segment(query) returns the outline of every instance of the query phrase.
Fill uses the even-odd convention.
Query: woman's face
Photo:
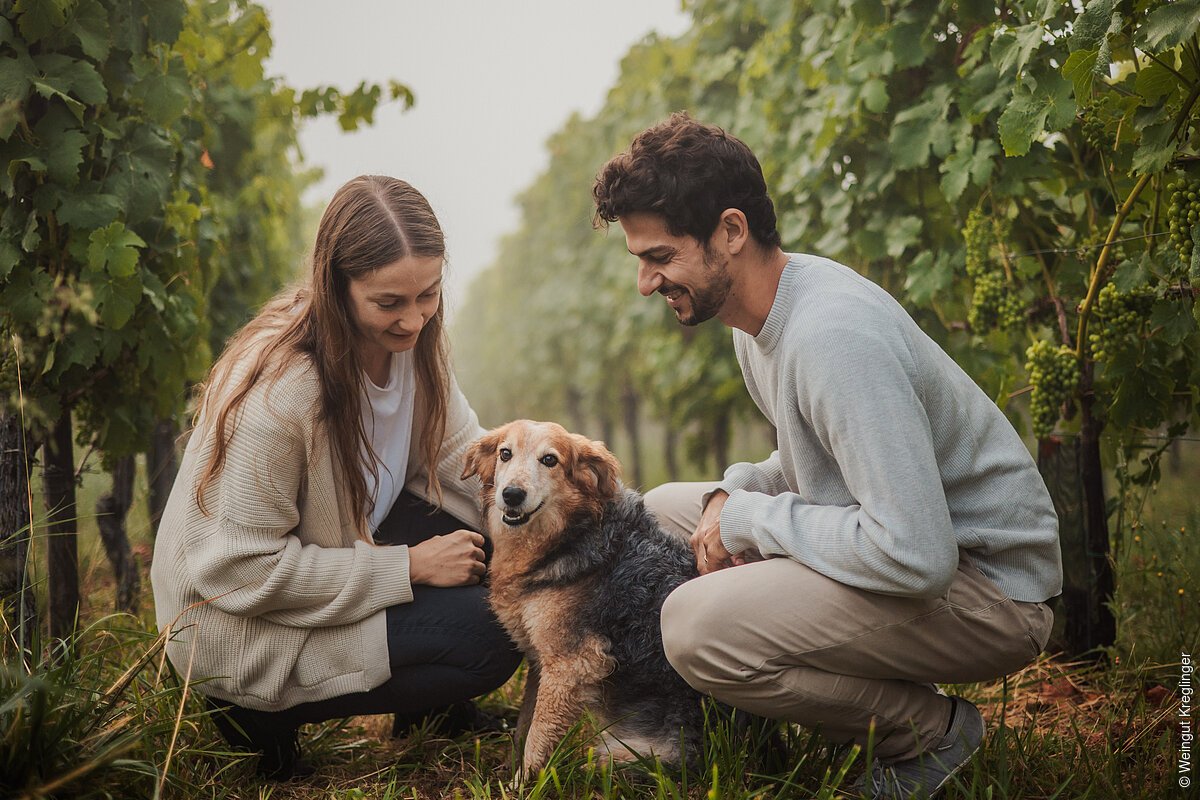
[[[443,258],[437,257],[407,256],[350,281],[348,289],[351,315],[359,336],[360,355],[364,365],[372,374],[389,360],[390,354],[413,349],[421,330],[438,310],[441,294]]]

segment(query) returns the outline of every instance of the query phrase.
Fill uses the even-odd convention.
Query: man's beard
[[[705,245],[704,253],[705,276],[708,280],[703,286],[699,286],[694,290],[685,290],[691,301],[691,313],[685,316],[681,310],[676,310],[677,320],[685,326],[696,326],[714,317],[726,303],[732,284],[732,278],[728,270],[728,260],[718,261],[719,256]],[[673,285],[661,287],[659,291],[664,294],[678,287]]]

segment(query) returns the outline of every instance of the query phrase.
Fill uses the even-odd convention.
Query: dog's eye
[[[558,463],[558,459],[555,455],[551,454],[547,454],[539,459],[541,463],[548,467],[555,467]]]
[[[501,448],[499,451],[499,459],[501,462],[505,462],[509,461],[512,457],[512,453],[510,449],[506,448]]]

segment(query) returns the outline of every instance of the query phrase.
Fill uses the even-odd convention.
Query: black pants
[[[301,724],[351,716],[392,713],[411,714],[437,709],[493,691],[509,679],[521,660],[521,654],[496,619],[488,604],[486,584],[448,588],[413,586],[413,602],[386,608],[391,678],[376,689],[303,704],[277,712],[251,711],[215,701],[213,705],[227,709],[240,724],[250,716],[254,727],[266,733],[291,731]],[[424,540],[470,526],[405,492],[400,495],[376,534],[377,543],[414,545]],[[490,560],[490,542],[484,546]],[[244,746],[244,740],[230,743]]]

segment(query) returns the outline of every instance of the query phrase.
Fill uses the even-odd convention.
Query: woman
[[[318,225],[309,283],[278,296],[233,338],[203,386],[195,426],[158,532],[151,575],[159,627],[173,633],[166,649],[173,666],[220,710],[214,719],[231,744],[262,752],[260,772],[281,779],[311,769],[297,760],[299,724],[359,714],[396,713],[398,722],[453,708],[458,727],[465,725],[464,702],[506,682],[520,657],[492,615],[482,581],[486,571],[477,482],[461,480],[463,453],[484,432],[448,370],[441,293],[445,250],[441,230],[426,198],[402,180],[364,175],[338,190]]]

